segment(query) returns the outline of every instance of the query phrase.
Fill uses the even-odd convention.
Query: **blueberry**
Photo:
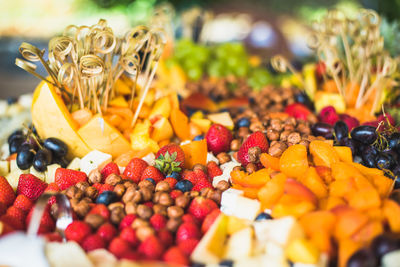
[[[104,191],[97,197],[96,202],[97,204],[101,204],[108,205],[112,203],[117,201],[117,196],[115,192],[111,191]]]
[[[195,141],[199,141],[204,139],[204,136],[202,135],[199,135],[195,136],[193,140]]]
[[[224,267],[232,267],[233,265],[233,261],[231,260],[224,260],[220,262],[219,265],[219,266]]]
[[[153,185],[156,185],[155,180],[151,178],[147,178],[144,180],[147,180],[153,183]]]
[[[237,126],[238,128],[243,127],[249,127],[250,125],[250,120],[246,117],[242,117],[244,118],[240,118],[237,122]]]
[[[8,105],[10,105],[14,104],[19,100],[15,97],[8,97],[7,100]]]
[[[256,218],[255,219],[256,221],[267,220],[272,219],[271,215],[267,213],[263,212],[259,214],[258,214]]]
[[[167,175],[166,177],[171,177],[177,180],[179,180],[180,176],[180,174],[179,173],[174,171],[175,172],[171,172],[173,173]]]
[[[178,184],[175,185],[175,189],[179,190],[183,192],[187,192],[191,190],[193,186],[192,182],[191,182],[188,180],[182,180],[176,183]]]

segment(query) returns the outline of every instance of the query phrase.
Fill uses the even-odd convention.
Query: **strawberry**
[[[0,216],[6,213],[7,207],[5,203],[1,202],[0,203]]]
[[[192,182],[192,184],[196,184],[198,179],[198,178],[194,171],[187,171],[186,173],[185,171],[185,175],[182,178],[185,180],[190,180],[188,181]]]
[[[143,172],[148,165],[147,162],[139,158],[133,158],[128,164],[125,169],[123,174],[129,179],[136,183],[139,183]]]
[[[14,202],[13,206],[18,208],[20,209],[26,213],[28,213],[33,206],[34,203],[28,198],[24,195],[18,195]]]
[[[6,215],[15,218],[17,220],[22,222],[25,223],[26,213],[22,210],[14,206],[12,206],[7,209]]]
[[[61,235],[57,232],[52,232],[54,233],[48,233],[41,235],[47,240],[45,241],[52,242],[62,242],[63,240]]]
[[[129,214],[125,216],[121,221],[119,225],[119,230],[121,230],[125,228],[126,227],[130,227],[135,219],[137,218],[137,216],[133,214]]]
[[[45,190],[45,192],[59,192],[61,191],[57,184],[54,182],[50,183],[49,183]]]
[[[23,221],[21,221],[15,217],[10,216],[10,215],[5,214],[0,217],[0,222],[2,222],[7,225],[11,228],[15,230],[25,230],[25,225]]]
[[[286,105],[285,111],[288,115],[297,119],[307,120],[309,116],[313,116],[312,112],[304,105],[300,103],[294,103],[287,106]]]
[[[103,185],[104,184],[98,183],[94,183],[96,184],[91,185],[98,190],[99,192],[100,190]]]
[[[70,169],[58,168],[55,173],[55,182],[61,190],[64,190],[78,183],[79,182],[83,182],[87,181],[87,175],[83,172]]]
[[[180,190],[172,190],[170,193],[171,198],[174,200],[179,196],[183,194],[184,193]]]
[[[198,181],[201,180],[208,180],[208,177],[206,173],[201,169],[196,169],[192,172],[194,172],[196,176]]]
[[[185,255],[189,256],[191,255],[193,251],[196,247],[199,242],[199,240],[197,239],[192,239],[194,238],[185,240],[185,242],[180,242],[178,245],[180,249]]]
[[[108,220],[110,217],[110,212],[108,208],[103,204],[96,204],[90,211],[88,214],[97,214],[101,216],[106,220]]]
[[[159,169],[164,175],[169,175],[173,172],[180,172],[184,169],[185,156],[184,152],[180,146],[176,144],[172,143],[162,147],[157,153],[155,157],[156,158],[155,163],[155,167]]]
[[[322,79],[323,77],[326,73],[326,66],[324,62],[322,61],[320,61],[316,63],[315,71],[316,75],[319,79]]]
[[[108,250],[115,255],[115,256],[120,257],[125,253],[126,253],[131,250],[130,244],[126,241],[120,237],[115,237],[110,243],[108,247]]]
[[[207,179],[201,178],[203,179],[199,179],[194,186],[193,185],[192,191],[196,191],[200,192],[203,188],[213,188],[213,187],[210,181]]]
[[[6,179],[5,177],[0,176],[0,202],[2,202],[7,206],[9,206],[14,202],[15,198],[15,194],[13,189]]]
[[[163,215],[159,214],[153,214],[149,221],[150,221],[151,226],[157,231],[165,227],[167,222],[167,220]]]
[[[168,177],[163,180],[168,183],[171,190],[174,189],[175,186],[178,181],[174,178],[172,177]]]
[[[37,200],[47,187],[47,184],[38,178],[31,174],[21,174],[19,178],[19,180],[17,188],[17,194],[22,194],[29,198],[29,199],[33,201]]]
[[[217,176],[219,176],[223,174],[222,170],[220,168],[215,161],[211,161],[207,163],[207,173],[208,177],[212,179],[213,178]]]
[[[105,165],[101,171],[102,178],[102,182],[104,182],[104,181],[110,174],[114,174],[119,175],[120,173],[120,172],[119,168],[117,164],[113,162],[111,162],[106,165]]]
[[[136,235],[136,231],[132,228],[130,227],[126,227],[120,232],[119,237],[126,241],[133,247],[134,247],[138,246],[140,242]]]
[[[213,200],[202,197],[197,197],[192,200],[189,207],[187,211],[191,214],[197,219],[202,222],[206,216],[213,210],[218,208],[217,204],[213,201]]]
[[[261,151],[261,153],[265,153],[268,152],[269,144],[266,138],[262,132],[258,131],[253,133],[245,140],[245,141],[241,146],[237,154],[238,160],[243,166],[247,166],[248,163],[250,163],[250,157],[248,151],[250,148],[255,147],[259,147]]]
[[[0,218],[0,226],[2,230],[0,233],[0,237],[13,232],[17,229],[14,228],[10,225],[5,222],[6,221],[1,220],[1,216]]]
[[[339,117],[339,119],[346,123],[348,127],[349,132],[351,132],[352,129],[360,125],[360,123],[356,118],[346,114],[340,114]]]
[[[113,186],[109,184],[102,184],[99,190],[97,191],[99,191],[99,195],[105,191],[112,191],[114,190],[114,186]]]
[[[204,235],[212,225],[219,215],[220,214],[220,210],[219,209],[215,209],[212,211],[206,216],[202,224],[201,229],[201,231]]]
[[[178,243],[178,244],[183,241],[194,238],[195,239],[199,239],[201,236],[199,229],[197,225],[192,223],[182,223],[179,227],[176,233],[176,243]]]
[[[184,266],[188,266],[189,264],[189,260],[188,256],[183,253],[180,249],[179,247],[175,246],[174,247],[170,247],[164,254],[162,258],[165,262],[175,265]]]
[[[168,247],[172,245],[174,241],[174,238],[171,232],[166,229],[162,229],[158,231],[157,236],[162,243],[163,245],[164,243],[165,247]]]
[[[107,243],[109,242],[116,236],[117,232],[116,228],[110,223],[105,223],[98,228],[96,233]]]
[[[132,261],[137,261],[141,259],[140,255],[137,251],[131,250],[129,250],[127,251],[120,256],[121,259],[126,259]]]
[[[153,166],[149,166],[147,167],[146,167],[142,174],[141,180],[143,180],[149,178],[153,179],[156,183],[164,179],[164,175],[160,172],[160,170]]]
[[[163,245],[157,237],[151,235],[151,236],[148,237],[139,245],[138,250],[145,258],[146,259],[151,260],[155,260],[159,259],[162,255],[164,251],[164,247]]]
[[[44,233],[48,233],[54,231],[55,227],[55,223],[48,209],[45,209],[42,216],[38,232],[39,234]],[[27,226],[31,223],[30,222],[34,209],[32,208],[29,212],[26,218],[26,224]]]
[[[70,224],[69,224],[65,230],[65,235],[67,239],[68,240],[72,241],[76,241],[77,243],[81,244],[85,238],[91,234],[91,227],[86,223],[82,221],[74,221]]]
[[[205,137],[207,144],[208,150],[215,154],[216,155],[222,152],[227,152],[230,148],[230,144],[233,138],[232,134],[227,128],[220,124],[213,124],[209,129]]]
[[[82,248],[87,252],[97,249],[105,248],[105,244],[104,240],[98,235],[96,234],[92,234],[88,236],[82,241]]]
[[[198,224],[198,220],[191,214],[184,214],[182,217],[182,222],[185,223],[187,222],[188,223]]]
[[[319,121],[325,123],[332,125],[333,125],[339,120],[339,116],[333,106],[326,106],[328,107],[324,107],[320,112],[318,118],[319,116]]]

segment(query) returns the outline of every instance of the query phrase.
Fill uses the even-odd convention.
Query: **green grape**
[[[243,77],[247,75],[248,71],[248,65],[242,64],[244,65],[241,65],[237,66],[234,70],[236,76]]]
[[[238,55],[246,55],[246,52],[243,44],[241,43],[232,43],[231,46],[231,50],[233,54]]]
[[[194,68],[190,68],[187,72],[187,76],[188,74],[189,79],[196,81],[197,81],[202,77],[203,73],[202,69],[199,67],[192,67]]]
[[[242,62],[240,62],[240,58],[238,58],[233,56],[228,58],[227,57],[226,63],[227,61],[227,66],[230,68],[234,69],[240,65],[241,65]]]
[[[217,61],[212,61],[208,67],[207,71],[210,76],[215,77],[221,77],[222,75],[222,71],[223,67],[221,63]]]

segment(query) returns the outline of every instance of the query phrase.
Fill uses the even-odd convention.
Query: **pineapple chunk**
[[[292,261],[292,262],[296,262],[308,264],[315,264],[318,262],[320,254],[317,248],[311,242],[304,238],[298,238],[289,243],[288,248],[287,246],[286,252],[288,259]]]

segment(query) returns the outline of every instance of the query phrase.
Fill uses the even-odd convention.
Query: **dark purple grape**
[[[314,110],[314,105],[310,98],[309,97],[306,93],[302,91],[294,96],[295,97],[295,101],[302,104],[306,106],[311,110]]]
[[[356,141],[349,138],[345,138],[343,139],[338,143],[342,146],[346,146],[349,147],[352,151],[353,156],[356,155],[357,149],[357,143]]]
[[[361,249],[357,251],[348,259],[347,263],[347,267],[374,267],[378,266],[378,262],[376,257],[375,256],[372,252],[372,251],[365,249]]]
[[[391,134],[389,138],[387,138],[388,140],[389,145],[388,143],[388,145],[390,149],[395,149],[400,148],[400,133],[398,132],[394,132],[396,133]]]
[[[343,139],[348,137],[349,130],[347,124],[345,122],[341,121],[337,121],[334,126],[334,130],[335,136],[337,141],[343,140]]]
[[[32,166],[33,160],[35,155],[34,152],[29,149],[25,149],[18,152],[17,156],[16,161],[18,168],[22,170],[26,170],[30,168]]]
[[[18,151],[20,147],[24,141],[24,138],[22,137],[17,137],[13,139],[9,145],[9,151],[10,155],[18,152]]]
[[[22,130],[17,130],[15,131],[9,136],[7,141],[9,145],[10,144],[11,144],[12,141],[16,138],[24,138],[24,134]]]
[[[59,139],[51,137],[44,140],[44,147],[48,149],[53,152],[54,155],[58,157],[62,157],[66,156],[68,152],[68,148],[66,144],[64,142]]]
[[[390,170],[394,165],[394,161],[393,157],[389,154],[385,153],[379,153],[377,157],[376,158],[376,166],[380,169]]]
[[[47,167],[52,161],[52,155],[51,151],[45,148],[41,149],[36,153],[36,154],[33,161],[33,166],[37,171],[41,172],[45,171]]]
[[[385,254],[395,250],[399,249],[399,247],[398,240],[392,236],[391,236],[387,234],[383,234],[376,237],[375,237],[370,246],[372,251],[378,258],[378,259],[382,258]]]
[[[361,153],[360,152],[361,157],[363,160],[363,164],[368,167],[373,168],[376,166],[376,158],[378,154],[378,151],[372,146],[365,146],[365,147]]]
[[[62,158],[54,157],[53,156],[53,160],[52,164],[53,163],[59,164],[62,168],[66,168],[67,167],[69,163],[68,160],[63,157]]]
[[[31,136],[28,136],[24,142],[23,145],[27,144],[27,145],[31,147],[31,149],[35,150],[35,152],[38,148],[38,144],[35,138]]]
[[[377,138],[376,128],[372,126],[364,125],[362,125],[355,128],[351,131],[351,135],[352,139],[353,139],[367,145],[372,144]]]
[[[317,136],[321,136],[327,139],[332,139],[333,137],[333,127],[329,124],[321,122],[318,122],[313,125],[312,126],[311,128],[313,135]]]

